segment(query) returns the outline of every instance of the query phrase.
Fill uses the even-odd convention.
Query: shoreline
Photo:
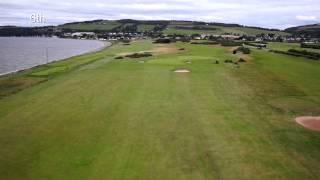
[[[61,61],[78,56],[84,55],[101,51],[112,46],[113,44],[113,43],[109,41],[105,41],[97,40],[103,43],[103,46],[99,48],[91,50],[87,52],[82,53],[65,58],[61,59],[54,60],[46,63],[40,64],[30,67],[24,69],[20,69],[4,73],[0,73],[0,78],[7,76],[13,75],[18,73],[21,72],[33,69],[34,68],[35,68],[52,63],[59,61]],[[63,38],[62,38],[60,39],[65,39]]]

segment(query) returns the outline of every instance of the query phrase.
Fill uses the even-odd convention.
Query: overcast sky
[[[293,26],[318,23],[320,22],[320,0],[48,0],[0,0],[0,25],[15,25],[24,26],[47,25],[54,25],[77,21],[100,19],[129,19],[152,20],[192,20],[212,22],[236,23],[246,25],[281,29]],[[29,17],[33,14],[41,14],[46,18],[46,23],[32,23]]]

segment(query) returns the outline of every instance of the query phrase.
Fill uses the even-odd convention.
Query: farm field
[[[254,49],[247,55],[239,53],[232,55],[233,48],[216,45],[198,45],[187,43],[155,44],[147,40],[131,42],[129,46],[118,42],[107,49],[38,67],[10,76],[0,77],[0,179],[69,179],[175,179],[315,179],[320,178],[320,133],[305,128],[294,122],[295,117],[309,115],[320,116],[320,62]],[[129,58],[128,54],[150,52],[151,57]],[[241,58],[246,61],[237,64],[223,62],[227,59],[235,62]],[[287,44],[276,44],[277,48],[287,49]],[[182,73],[173,72],[178,69],[191,71]]]
[[[288,33],[280,31],[275,31],[259,29],[247,27],[227,27],[212,25],[207,25],[209,26],[203,25],[193,26],[189,24],[170,24],[164,31],[165,34],[181,34],[185,35],[200,34],[207,34],[218,35],[229,34],[250,35],[255,35],[265,33],[263,34],[268,34],[270,33],[280,35],[288,35]],[[191,29],[194,28],[196,29]]]
[[[92,31],[96,30],[101,31],[106,31],[111,30],[120,26],[121,26],[121,23],[114,21],[100,21],[102,22],[91,23],[87,23],[69,24],[65,24],[59,27],[61,27],[61,28],[77,30],[88,31]]]
[[[67,29],[77,31],[114,31],[125,30],[126,32],[130,32],[134,31],[139,32],[153,32],[157,26],[161,26],[163,29],[159,30],[165,34],[171,34],[188,35],[197,34],[218,35],[229,34],[246,35],[269,34],[275,34],[285,36],[290,34],[286,32],[278,30],[274,30],[262,29],[251,27],[244,27],[221,25],[211,25],[197,24],[191,21],[163,21],[159,22],[155,21],[151,22],[146,21],[120,20],[103,20],[99,21],[94,21],[64,24],[58,27],[62,29]]]

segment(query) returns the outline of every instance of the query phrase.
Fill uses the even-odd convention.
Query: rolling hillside
[[[187,35],[199,33],[200,34],[227,34],[250,35],[255,35],[263,33],[266,34],[270,33],[282,35],[290,35],[286,32],[273,29],[269,29],[254,27],[249,27],[236,24],[212,23],[199,22],[191,21],[148,21],[132,20],[126,19],[128,20],[100,20],[81,22],[70,23],[59,26],[59,28],[70,30],[83,31],[95,31],[99,32],[103,31],[110,32],[140,32],[161,31],[166,34],[187,34]]]
[[[286,32],[291,33],[295,35],[304,35],[306,36],[320,38],[320,24],[311,24],[313,25],[308,25],[295,27],[289,28],[285,30]]]

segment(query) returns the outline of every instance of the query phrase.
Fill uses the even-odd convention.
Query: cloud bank
[[[278,28],[282,29],[287,27],[307,24],[318,23],[320,18],[320,0],[306,0],[302,1],[294,0],[285,0],[281,1],[275,0],[197,0],[125,0],[57,0],[53,1],[41,0],[14,0],[0,0],[0,25],[38,26],[39,25],[56,25],[69,22],[100,19],[128,19],[153,20],[193,20],[211,22],[235,23],[252,26],[257,26],[271,28]],[[32,22],[29,17],[33,14],[40,14],[45,17],[46,22],[41,24]]]

